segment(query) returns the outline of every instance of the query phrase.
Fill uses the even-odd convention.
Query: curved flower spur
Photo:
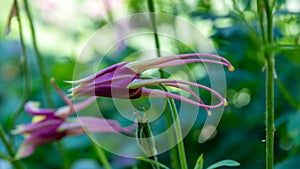
[[[19,148],[15,158],[18,159],[26,157],[32,154],[37,146],[58,140],[62,139],[67,136],[85,134],[86,131],[91,132],[95,132],[112,133],[121,132],[131,134],[132,126],[123,128],[117,121],[88,116],[74,117],[70,117],[71,114],[84,108],[89,105],[95,101],[95,97],[92,97],[84,101],[74,104],[69,100],[59,88],[54,84],[54,88],[56,89],[59,94],[68,105],[57,109],[51,109],[39,108],[39,103],[30,101],[26,103],[24,108],[26,112],[33,116],[32,122],[28,124],[18,126],[17,129],[12,131],[13,134],[23,134],[27,136],[25,140]]]
[[[97,73],[82,79],[73,81],[66,81],[66,82],[77,85],[77,86],[69,90],[75,98],[82,96],[97,96],[127,99],[133,99],[145,97],[163,97],[177,99],[206,109],[207,113],[210,114],[208,109],[215,108],[228,104],[225,98],[216,91],[206,86],[199,84],[181,80],[167,79],[158,78],[152,79],[142,79],[141,74],[146,70],[156,68],[161,68],[180,65],[197,62],[217,64],[227,66],[229,71],[233,71],[235,69],[228,60],[220,56],[212,54],[190,53],[192,54],[184,54],[172,56],[168,56],[157,58],[132,62],[122,62],[108,67]],[[199,96],[185,85],[197,87],[201,89],[209,91],[220,99],[220,102],[214,105],[206,105]],[[145,87],[160,85],[160,84],[180,89],[189,93],[198,100],[197,101],[169,92],[157,89],[151,89]]]

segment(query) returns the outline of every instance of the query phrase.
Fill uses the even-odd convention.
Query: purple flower
[[[63,107],[56,109],[49,109],[39,108],[39,103],[30,101],[26,103],[24,108],[26,112],[33,116],[33,122],[31,123],[19,126],[16,130],[12,131],[13,134],[22,134],[27,136],[25,140],[20,147],[16,155],[17,159],[26,157],[32,154],[37,146],[47,143],[62,139],[67,136],[74,135],[84,134],[85,131],[92,132],[121,132],[130,133],[132,128],[122,128],[118,122],[111,120],[104,119],[100,118],[84,116],[78,117],[68,117],[73,113],[82,109],[90,104],[95,101],[95,97],[92,97],[82,102],[73,105],[69,99],[59,90],[56,88],[63,98],[68,104],[68,106]]]
[[[194,53],[190,54],[185,54],[173,56],[169,56],[133,62],[122,62],[111,66],[97,73],[83,79],[74,81],[66,81],[76,85],[78,85],[70,90],[74,97],[85,96],[99,96],[115,98],[130,99],[145,97],[165,97],[179,100],[205,108],[209,114],[208,108],[216,108],[227,104],[226,99],[214,90],[206,86],[199,84],[186,81],[170,79],[163,79],[159,78],[151,79],[142,79],[141,74],[144,70],[155,68],[160,68],[185,64],[196,62],[209,63],[223,65],[228,67],[229,71],[233,71],[234,68],[227,59],[217,55],[211,54],[205,54]],[[217,96],[221,101],[215,105],[206,105],[198,95],[186,86],[194,86],[208,91]],[[197,101],[192,100],[173,93],[157,89],[151,89],[146,87],[151,86],[160,85],[160,84],[181,89],[189,93],[197,99]]]

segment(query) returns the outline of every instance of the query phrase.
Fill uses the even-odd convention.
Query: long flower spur
[[[152,79],[142,79],[141,74],[146,70],[156,68],[161,68],[198,62],[203,63],[209,63],[221,65],[228,67],[229,72],[234,70],[234,68],[228,60],[220,56],[212,54],[190,53],[192,54],[184,54],[172,56],[168,56],[157,58],[132,62],[122,62],[111,66],[85,78],[73,81],[66,81],[77,86],[69,90],[74,97],[87,96],[98,96],[114,98],[133,99],[147,97],[162,97],[171,98],[186,102],[204,108],[209,112],[208,109],[212,108],[216,108],[227,104],[226,99],[216,91],[206,86],[199,84],[181,80],[167,79],[158,78]],[[212,105],[205,104],[198,95],[186,86],[193,86],[210,92],[220,99],[219,103]],[[186,91],[196,98],[197,101],[169,92],[157,89],[152,89],[147,87],[159,85],[161,84],[167,86],[174,87]]]

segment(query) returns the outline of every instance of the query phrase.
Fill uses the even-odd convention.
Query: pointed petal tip
[[[27,125],[21,124],[19,125],[17,125],[15,129],[10,130],[10,132],[12,135],[16,135],[21,134],[24,132],[24,127]]]
[[[23,154],[24,153],[18,152],[17,153],[14,158],[15,160],[19,160],[24,158],[28,156]]]
[[[39,115],[41,116],[34,116],[32,119],[32,123],[37,123],[42,121],[46,119],[48,117],[44,115]]]
[[[223,104],[224,106],[228,106],[228,101],[225,99],[224,98]]]
[[[70,88],[68,91],[71,90],[70,92],[72,92],[66,95],[69,97],[73,97],[74,95],[74,94]]]
[[[73,101],[77,99],[79,97],[73,93],[68,94],[67,96],[71,97],[70,100]]]
[[[228,67],[228,69],[231,73],[232,72],[236,69],[231,65]]]
[[[75,81],[68,80],[64,80],[65,83],[73,84],[74,82]]]
[[[9,132],[13,135],[17,135],[21,133],[22,131],[21,130],[17,128],[17,129],[12,130]]]
[[[18,160],[29,156],[33,153],[35,149],[34,145],[29,144],[29,145],[24,144],[22,145],[21,146],[17,152],[14,158],[14,159]]]

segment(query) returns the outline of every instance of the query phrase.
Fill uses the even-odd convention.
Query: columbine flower
[[[227,101],[219,93],[212,89],[203,85],[186,81],[170,79],[142,79],[141,74],[144,70],[155,68],[160,68],[179,65],[196,62],[209,63],[223,65],[228,67],[229,71],[233,71],[234,68],[227,59],[217,55],[211,54],[203,54],[194,53],[190,54],[185,54],[173,56],[169,56],[133,62],[122,62],[111,66],[97,73],[83,79],[74,81],[67,81],[67,82],[78,85],[70,90],[75,97],[82,96],[99,96],[115,98],[132,99],[144,97],[165,97],[179,100],[202,107],[206,109],[219,107],[223,105],[227,105]],[[206,105],[199,96],[185,85],[194,86],[208,91],[217,96],[221,101],[215,105]],[[188,92],[197,99],[197,102],[173,93],[156,89],[145,88],[151,86],[160,85],[158,84],[174,87]]]
[[[39,103],[30,101],[26,103],[24,108],[26,112],[34,116],[33,118],[33,122],[28,124],[19,126],[16,130],[12,131],[13,134],[23,134],[27,137],[23,143],[20,147],[16,155],[17,159],[26,157],[32,154],[37,146],[47,143],[62,139],[67,136],[73,135],[84,134],[85,131],[90,132],[121,132],[130,133],[131,128],[122,128],[118,122],[111,120],[104,119],[93,117],[83,116],[75,118],[76,117],[69,117],[74,111],[74,110],[78,111],[82,109],[90,104],[95,101],[95,97],[92,97],[82,102],[73,105],[69,99],[57,88],[59,93],[68,104],[68,106],[62,107],[58,109],[47,109],[39,108]]]

